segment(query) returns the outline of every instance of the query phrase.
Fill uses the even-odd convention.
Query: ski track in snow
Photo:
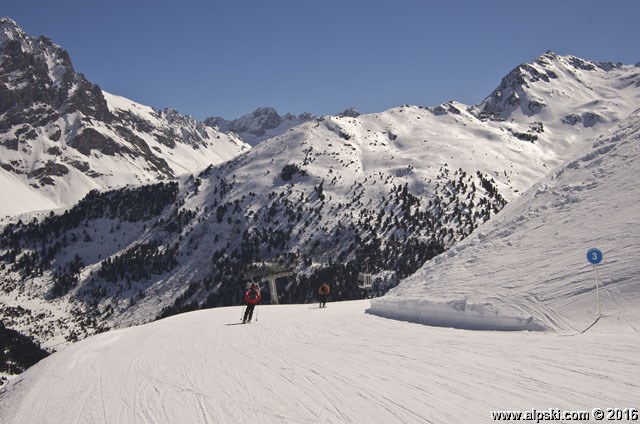
[[[49,357],[26,372],[0,395],[0,422],[10,424],[46,422],[51,423],[359,423],[489,422],[491,410],[523,410],[557,408],[568,410],[590,410],[595,407],[637,407],[640,372],[637,332],[612,336],[609,327],[627,325],[608,315],[586,333],[569,337],[555,333],[470,331],[426,326],[382,318],[365,313],[370,301],[330,303],[325,310],[312,304],[259,306],[259,321],[238,326],[239,307],[211,309],[179,315],[153,323],[94,336]]]

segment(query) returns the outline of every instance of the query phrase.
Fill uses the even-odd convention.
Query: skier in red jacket
[[[244,299],[246,304],[246,307],[243,320],[243,323],[251,322],[252,317],[255,306],[260,302],[261,298],[260,290],[255,283],[252,283],[249,289],[245,293]]]

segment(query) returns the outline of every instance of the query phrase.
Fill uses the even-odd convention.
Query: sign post
[[[594,265],[595,270],[596,274],[596,289],[598,309],[598,317],[602,316],[601,315],[601,310],[599,290],[598,273],[598,264],[602,261],[603,255],[599,249],[595,248],[590,248],[587,253],[587,258],[590,263]]]

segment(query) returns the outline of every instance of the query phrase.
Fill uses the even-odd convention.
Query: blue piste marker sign
[[[592,248],[588,250],[587,254],[587,258],[590,263],[594,265],[595,265],[599,264],[602,260],[603,259],[603,255],[601,251],[596,248]]]

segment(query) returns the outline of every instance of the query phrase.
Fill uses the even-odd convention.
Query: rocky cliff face
[[[79,112],[90,118],[106,122],[113,118],[99,87],[87,81],[83,75],[75,72],[68,53],[44,36],[33,38],[25,34],[11,19],[3,18],[0,22],[2,61],[0,65],[2,76],[0,83],[0,129],[5,130],[17,125],[26,124],[42,126],[57,120],[60,115]]]

